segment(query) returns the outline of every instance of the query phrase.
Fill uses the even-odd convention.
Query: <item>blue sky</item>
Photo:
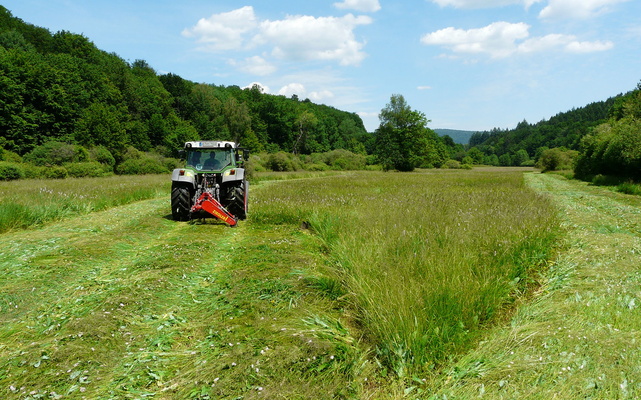
[[[143,58],[159,73],[174,73],[192,81],[246,87],[258,82],[267,93],[294,95],[361,115],[369,132],[378,127],[378,114],[393,94],[402,94],[411,107],[426,114],[431,128],[474,130],[511,128],[524,119],[533,123],[571,109],[634,89],[641,80],[641,0],[339,0],[262,0],[152,0],[4,0],[1,4],[22,20],[55,31],[64,30],[83,34],[103,50],[116,53],[128,62]]]

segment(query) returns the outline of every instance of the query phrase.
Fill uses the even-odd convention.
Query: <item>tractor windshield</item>
[[[187,159],[187,166],[200,170],[220,170],[231,164],[232,160],[231,152],[227,149],[203,149],[201,150],[193,151],[189,152]]]

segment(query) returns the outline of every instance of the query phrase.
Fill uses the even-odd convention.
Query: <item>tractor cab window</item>
[[[187,165],[198,170],[220,170],[232,163],[232,159],[230,150],[216,149],[208,151],[207,150],[190,152],[187,161]]]

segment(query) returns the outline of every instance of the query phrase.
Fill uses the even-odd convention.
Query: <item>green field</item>
[[[366,172],[261,176],[252,187],[249,218],[234,229],[212,220],[181,223],[170,220],[168,176],[0,183],[2,233],[0,237],[0,396],[19,399],[260,398],[278,399],[525,398],[634,398],[640,394],[637,338],[639,319],[633,317],[639,303],[639,199],[524,169],[495,169],[402,173]],[[21,222],[20,215],[37,216]]]

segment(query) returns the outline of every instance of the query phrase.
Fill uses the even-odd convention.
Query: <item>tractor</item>
[[[172,210],[172,218],[177,221],[186,221],[194,219],[216,217],[230,226],[236,226],[237,222],[246,218],[249,183],[246,179],[244,166],[249,156],[249,150],[238,147],[235,142],[225,141],[193,141],[186,142],[181,154],[186,161],[185,167],[172,170],[171,206]]]

